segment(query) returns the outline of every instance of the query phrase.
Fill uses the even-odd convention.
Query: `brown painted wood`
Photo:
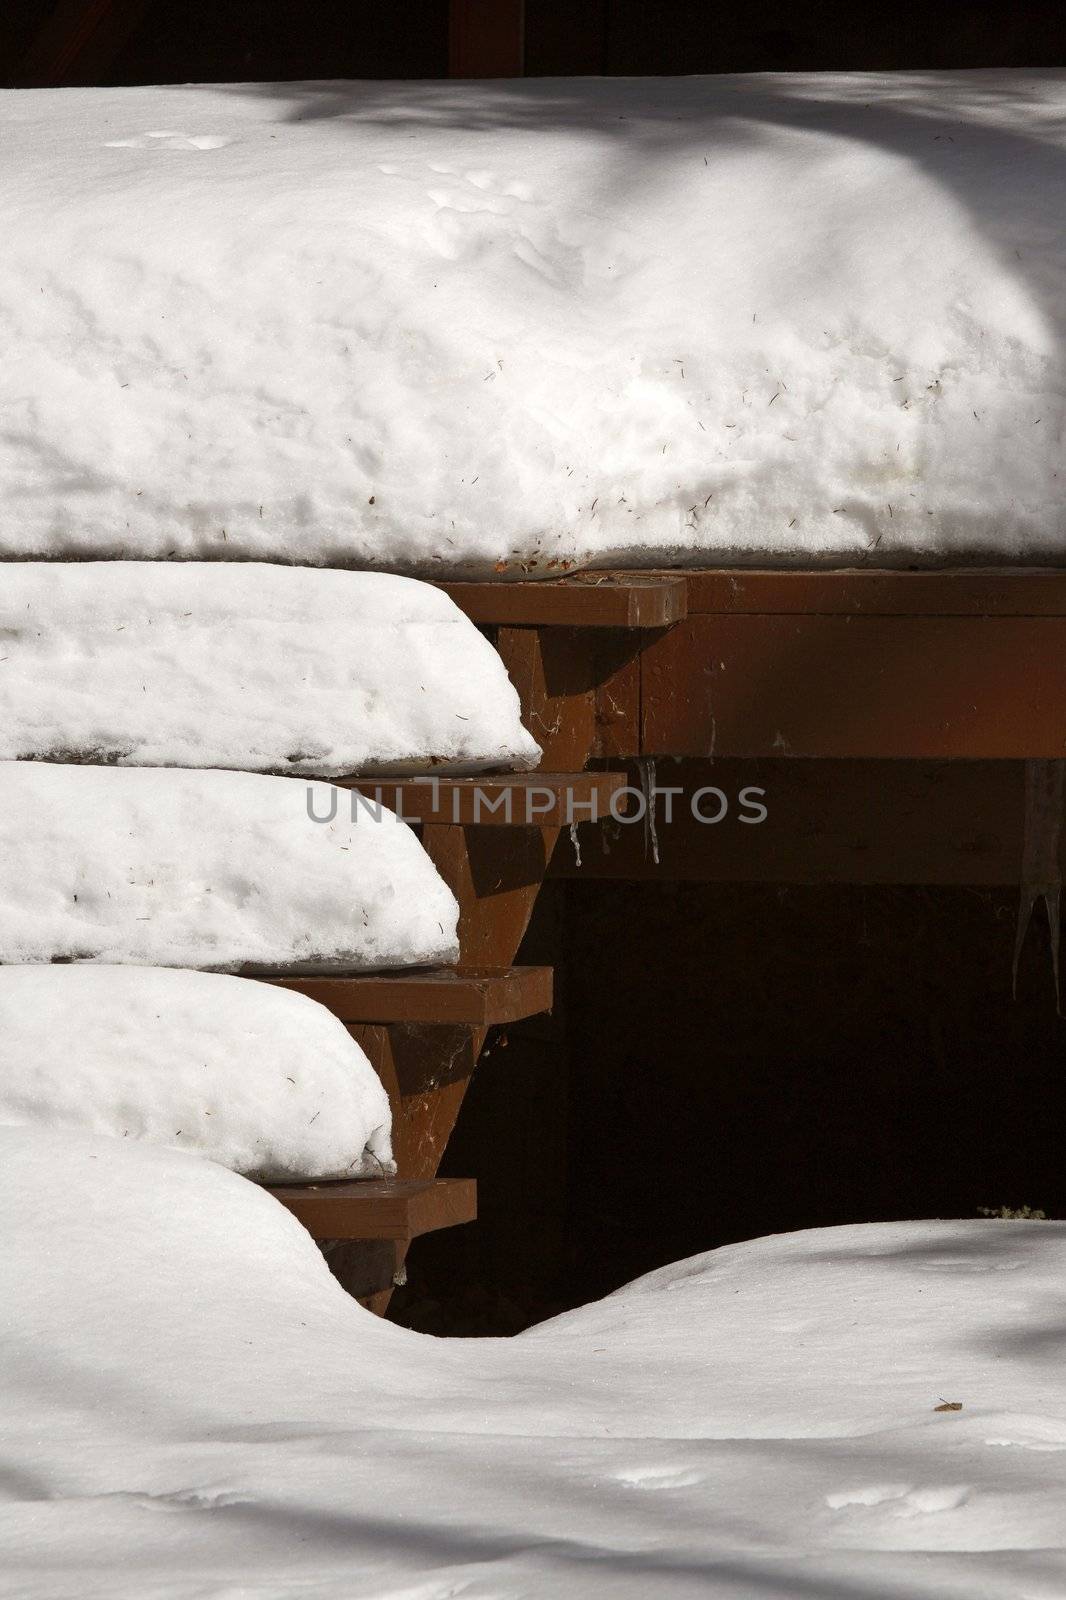
[[[476,1183],[469,1179],[406,1181],[396,1180],[345,1182],[343,1181],[269,1186],[268,1190],[319,1240],[383,1240],[407,1242],[422,1234],[476,1219]]]
[[[542,770],[582,769],[592,758],[639,754],[640,659],[642,650],[657,633],[615,629],[584,630],[550,626],[535,628],[516,626],[496,629],[495,645],[519,694],[524,722],[543,748]]]
[[[593,752],[601,730],[598,696],[600,684],[627,668],[628,711],[614,720],[636,731],[639,681],[633,637],[611,629],[583,632],[565,628],[499,627],[495,641],[522,700],[524,718],[544,750],[544,766],[550,774],[579,772]],[[463,966],[492,967],[510,965],[518,951],[563,820],[584,815],[575,804],[541,826],[488,827],[430,820],[422,829],[422,843],[460,903],[459,935]],[[446,1040],[441,1029],[352,1027],[350,1031],[368,1053],[389,1093],[394,1115],[394,1148],[401,1175],[429,1177],[436,1173],[485,1038],[485,1026],[467,1029]],[[367,1302],[383,1313],[389,1295],[381,1292]],[[615,794],[626,775],[612,774],[609,793]],[[403,1249],[397,1251],[396,1269],[403,1269]]]
[[[557,827],[512,829],[508,830],[430,825],[423,830],[422,841],[432,860],[460,903],[459,939],[463,965],[490,966],[516,955],[559,832]],[[625,773],[617,775],[624,785]]]
[[[280,978],[270,980],[275,986],[294,990],[320,1003],[344,1022],[459,1024],[482,1028],[505,1024],[551,1010],[553,997],[553,969],[542,966],[449,969],[445,968],[339,977]]]
[[[653,860],[641,825],[580,830],[581,866],[566,836],[560,838],[551,863],[551,875],[564,878],[801,884],[1016,885],[1020,879],[1024,809],[1024,763],[1005,761],[961,762],[800,760],[685,760],[659,763],[656,783],[684,790],[671,799],[672,820],[667,820],[665,796],[657,804],[658,865]],[[722,821],[702,824],[693,819],[692,798],[704,786],[716,786],[730,801]],[[741,823],[737,796],[749,786],[760,789],[767,816],[762,824]],[[716,816],[722,803],[708,795],[697,803],[704,816]]]
[[[449,41],[449,76],[456,78],[492,78],[522,76],[524,60],[524,0],[450,0]]]
[[[375,1315],[385,1316],[394,1289],[403,1279],[403,1266],[408,1242],[382,1239],[366,1240],[342,1240],[319,1240],[320,1248],[328,1266],[345,1290]]]
[[[393,1121],[393,1150],[399,1178],[425,1180],[435,1175],[475,1066],[481,1033],[465,1026],[446,1028],[436,1025],[398,1025],[388,1026],[349,1024],[348,1031],[365,1051],[389,1095]]]
[[[980,759],[1058,758],[1066,755],[1066,617],[787,615],[707,615],[693,616],[650,642],[642,656],[642,746],[645,754],[845,758]]]
[[[803,614],[1013,616],[1066,616],[1066,569],[984,569],[966,568],[939,571],[849,570],[797,571],[704,569],[686,573],[688,614]]]
[[[460,904],[460,947],[471,965],[492,966],[510,962],[516,953],[544,877],[559,828],[496,829],[430,824],[423,829],[423,844]],[[383,1027],[349,1024],[349,1032],[363,1047],[386,1087],[393,1113],[393,1146],[400,1176],[434,1177],[456,1121],[486,1035],[485,1026],[458,1028],[401,1026]],[[343,1246],[332,1263],[341,1283],[379,1315],[386,1312],[391,1291],[367,1280],[367,1262]],[[405,1250],[399,1245],[392,1265],[393,1279],[403,1271]]]
[[[612,799],[624,786],[624,777],[615,772],[539,772],[462,778],[356,778],[335,780],[339,786],[356,790],[370,809],[383,806],[410,822],[507,828],[568,825],[573,821],[610,814]]]
[[[611,572],[535,581],[448,583],[439,584],[472,620],[483,625],[500,624],[648,630],[668,626],[685,617],[688,580],[684,575],[673,573],[644,574]]]
[[[559,828],[489,828],[428,823],[422,831],[423,843],[439,871],[455,892],[460,906],[460,943],[466,966],[499,967],[513,962],[543,878]],[[385,1026],[352,1022],[347,1029],[364,1050],[388,1092],[393,1114],[393,1147],[400,1177],[427,1179],[434,1177],[453,1129],[486,1034],[486,1027],[400,1024]],[[386,1314],[393,1284],[404,1269],[406,1246],[401,1242],[386,1262],[379,1253],[370,1258],[366,1248],[341,1243],[330,1249],[330,1266],[344,1287],[378,1315]]]

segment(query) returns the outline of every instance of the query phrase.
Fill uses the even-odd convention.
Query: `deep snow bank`
[[[425,767],[447,772],[535,766],[539,749],[521,724],[518,696],[492,646],[443,592],[414,580],[378,573],[330,572],[245,563],[42,563],[0,567],[0,759],[47,757],[144,765],[216,767],[335,776],[361,771],[393,772]]]
[[[240,978],[173,969],[76,965],[0,966],[0,1124],[24,1124],[105,1134],[191,1150],[255,1179],[284,1181],[307,1177],[380,1177],[392,1171],[389,1100],[366,1055],[327,1009],[299,994]]]
[[[170,1150],[31,1130],[0,1128],[0,1259],[4,1444],[0,1593],[23,1600],[313,1594],[320,1600],[568,1597],[720,1596],[722,1600],[869,1595],[881,1600],[1058,1600],[1066,1587],[1066,1402],[1061,1363],[1066,1226],[1028,1223],[915,1223],[819,1230],[735,1246],[681,1263],[512,1341],[434,1341],[379,1322],[344,1296],[301,1227],[265,1194],[223,1169]]]
[[[554,571],[564,562],[1061,560],[1066,276],[1066,79],[1058,73],[1010,72],[416,84],[301,84],[9,92],[0,97],[3,367],[0,371],[0,554],[252,557],[501,575]]]
[[[241,773],[0,762],[0,962],[79,960],[222,969],[279,966],[303,970],[383,968],[456,961],[458,907],[412,830],[384,808],[352,810],[349,792],[294,779]]]

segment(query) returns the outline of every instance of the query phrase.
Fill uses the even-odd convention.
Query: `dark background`
[[[647,1270],[721,1244],[804,1227],[933,1216],[976,1216],[981,1208],[1029,1206],[1066,1217],[1066,1022],[1057,1014],[1046,921],[1041,911],[1028,931],[1014,999],[1011,972],[1019,895],[1011,889],[557,881],[545,885],[520,959],[556,965],[556,1013],[514,1026],[483,1055],[441,1171],[479,1178],[479,1223],[417,1241],[409,1258],[409,1285],[394,1300],[394,1317],[434,1333],[510,1332],[619,1286]]]
[[[444,1172],[479,1177],[480,1223],[418,1241],[409,1258],[410,1283],[394,1300],[394,1317],[435,1332],[508,1332],[613,1288],[645,1269],[726,1242],[797,1227],[933,1215],[974,1215],[980,1206],[1030,1205],[1066,1215],[1066,1035],[1051,988],[1045,929],[1032,930],[1016,1001],[1010,991],[1016,893],[1007,889],[821,888],[554,880],[544,890],[521,958],[556,965],[557,1009],[491,1040],[447,1154]],[[695,0],[651,7],[638,0],[526,0],[527,75],[1060,66],[1064,64],[1062,8],[1019,4],[869,4],[858,0],[718,6]],[[115,83],[448,76],[449,0],[111,0],[113,23],[99,27],[93,49],[68,51],[82,15],[108,0],[6,0],[0,15],[0,82],[40,82],[42,59],[52,61],[51,81]],[[52,41],[42,53],[41,28],[52,17]]]
[[[1046,4],[932,3],[882,5],[860,0],[824,0],[804,5],[775,0],[717,5],[708,0],[672,0],[655,6],[634,0],[526,0],[526,73],[531,75],[588,73],[655,74],[821,69],[947,68],[1062,64],[1063,8]],[[448,75],[448,0],[213,0],[209,5],[168,0],[114,0],[125,41],[105,69],[85,77],[72,70],[62,80],[115,83],[260,80],[314,77],[440,77]],[[24,54],[55,5],[44,0],[5,0],[0,13],[0,67],[5,84],[25,82]]]

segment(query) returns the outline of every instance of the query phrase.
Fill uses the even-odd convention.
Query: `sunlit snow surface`
[[[360,1046],[328,1009],[301,994],[237,976],[144,966],[112,966],[84,962],[0,967],[0,1124],[33,1125],[130,1138],[197,1152],[252,1178],[281,1181],[309,1178],[382,1178],[394,1171],[390,1142],[391,1113],[385,1089]]]
[[[560,563],[1060,560],[1066,551],[1062,488],[1066,306],[1066,77],[1022,71],[473,83],[333,83],[8,92],[0,96],[3,366],[0,370],[0,554],[259,558],[505,576],[559,571]]]
[[[1021,1600],[1058,1600],[1066,1590],[1066,1289],[1066,1227],[1052,1223],[948,1222],[859,1226],[762,1239],[683,1262],[512,1341],[436,1341],[377,1321],[342,1294],[299,1225],[261,1190],[200,1158],[112,1140],[0,1129],[0,1313],[4,1334],[0,1593],[24,1600],[314,1596],[314,1600],[710,1595],[736,1600]]]
[[[449,773],[536,765],[539,747],[521,725],[518,695],[491,644],[440,588],[384,573],[322,571],[263,563],[97,562],[9,562],[0,572],[0,759],[82,760],[137,765],[213,767],[330,777],[360,772],[434,771]]]
[[[456,962],[458,904],[412,829],[383,805],[353,802],[350,792],[327,784],[243,772],[0,761],[0,962],[80,961],[214,969],[366,970]]]

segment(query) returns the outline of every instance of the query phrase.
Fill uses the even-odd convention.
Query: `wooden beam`
[[[449,76],[455,78],[502,78],[522,76],[524,67],[525,0],[450,0],[449,27]]]
[[[685,573],[688,614],[758,614],[944,616],[1066,616],[1066,569],[986,569],[966,568],[936,571],[858,570],[797,571],[702,569]]]
[[[522,827],[566,826],[575,821],[609,816],[612,802],[626,786],[625,774],[614,772],[552,772],[453,778],[419,777],[403,778],[377,778],[363,776],[333,780],[339,786],[357,791],[369,807],[385,806],[409,822],[463,826]]]
[[[471,619],[481,625],[497,624],[650,630],[671,625],[686,616],[687,578],[679,573],[647,574],[626,572],[591,574],[530,582],[448,582],[439,584]]]
[[[510,1023],[552,1009],[553,976],[551,967],[536,966],[514,967],[497,967],[368,974],[348,977],[281,978],[270,980],[275,986],[291,989],[319,1002],[345,1023],[412,1023],[471,1026],[481,1028]]]
[[[324,1181],[319,1183],[271,1185],[268,1189],[317,1239],[362,1241],[377,1240],[408,1242],[421,1234],[476,1220],[476,1183],[470,1179],[410,1181],[392,1180],[376,1181]]]
[[[679,756],[952,759],[1066,758],[1066,616],[841,614],[696,614],[650,642],[641,657],[642,754]]]

